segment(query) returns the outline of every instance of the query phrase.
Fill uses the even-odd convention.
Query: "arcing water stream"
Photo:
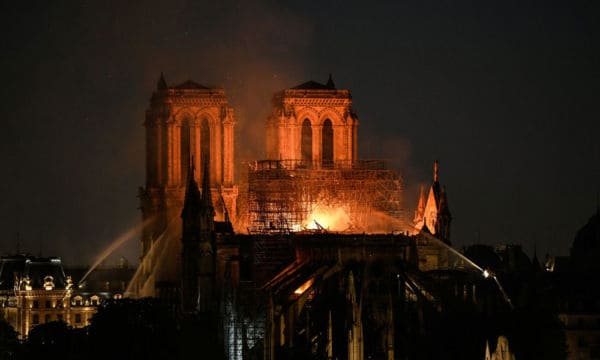
[[[497,285],[498,288],[505,300],[512,309],[513,306],[512,301],[504,289],[496,275],[488,269],[484,269],[471,260],[463,254],[434,236],[426,233],[423,233],[428,239],[437,244],[445,248],[455,255],[457,256],[475,269],[485,278],[492,278]],[[421,231],[412,224],[406,224],[404,221],[397,219],[385,214],[379,214],[380,216],[384,216],[391,222],[399,225],[403,229],[410,229],[413,231]]]
[[[93,264],[83,276],[77,285],[79,286],[82,284],[92,271],[93,271],[111,254],[124,243],[132,238],[141,231],[150,223],[150,219],[145,220],[147,221],[138,224],[132,228],[125,232],[119,236],[98,256]]]

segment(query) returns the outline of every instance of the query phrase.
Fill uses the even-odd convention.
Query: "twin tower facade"
[[[418,232],[425,228],[435,235],[438,231],[449,242],[449,211],[444,221],[436,221],[438,216],[447,210],[445,191],[440,190],[436,172],[432,190],[432,206],[420,204],[414,225],[406,225],[402,220],[402,178],[378,161],[359,160],[357,156],[358,117],[352,107],[352,99],[349,90],[336,88],[331,76],[325,84],[312,81],[275,93],[272,102],[272,111],[266,122],[266,160],[256,162],[241,193],[235,178],[235,116],[223,89],[206,87],[190,80],[170,87],[161,74],[151,98],[144,125],[146,129],[146,183],[139,191],[143,221],[142,252],[140,264],[129,286],[129,292],[138,296],[179,297],[182,263],[182,217],[187,183],[203,183],[203,197],[210,200],[214,209],[214,221],[233,225],[232,232],[268,232],[302,228],[308,219],[316,224],[332,214],[319,215],[333,206],[344,211],[341,231],[368,232],[390,232],[399,227],[404,232]],[[438,226],[447,224],[447,231]]]
[[[219,88],[209,88],[192,81],[169,87],[161,74],[146,113],[146,186],[140,189],[141,208],[144,220],[149,222],[142,239],[142,253],[146,253],[158,237],[165,233],[171,221],[177,221],[183,205],[184,195],[190,164],[197,170],[193,174],[199,184],[204,175],[204,162],[208,162],[208,175],[217,220],[223,220],[227,215],[235,225],[238,214],[238,187],[235,182],[235,121],[234,110],[230,107],[224,90]],[[311,81],[276,93],[273,99],[273,111],[266,124],[266,154],[268,159],[285,161],[296,166],[315,168],[329,168],[338,163],[351,163],[357,159],[357,135],[358,119],[352,108],[352,99],[349,90],[337,90],[330,76],[326,85]]]

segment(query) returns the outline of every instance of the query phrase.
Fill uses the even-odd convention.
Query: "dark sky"
[[[441,181],[446,184],[453,217],[453,241],[458,247],[473,243],[522,243],[530,254],[536,241],[540,253],[566,254],[576,230],[583,225],[596,209],[600,180],[599,118],[600,72],[600,6],[598,1],[391,1],[387,2],[317,1],[44,1],[8,1],[0,4],[1,124],[0,138],[2,181],[0,204],[1,253],[15,251],[17,231],[22,235],[21,247],[31,252],[62,256],[69,264],[85,264],[140,219],[136,190],[144,181],[144,111],[161,70],[170,84],[192,79],[206,85],[224,86],[236,111],[238,125],[238,162],[263,156],[264,123],[272,92],[311,79],[324,82],[331,71],[338,87],[351,89],[360,120],[359,139],[361,157],[389,159],[405,175],[407,211],[413,212],[419,185],[430,180],[432,160],[441,160]],[[136,261],[139,245],[135,240],[116,252]]]

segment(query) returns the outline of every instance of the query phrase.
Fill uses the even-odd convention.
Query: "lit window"
[[[35,309],[39,308],[39,302],[38,300],[34,300],[33,303],[33,308],[37,308]]]
[[[80,324],[81,322],[81,314],[75,314],[75,323]]]

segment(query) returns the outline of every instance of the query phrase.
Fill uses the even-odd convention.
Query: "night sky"
[[[139,220],[137,187],[144,184],[144,113],[161,70],[171,85],[191,79],[208,86],[224,86],[237,117],[237,162],[264,157],[264,125],[273,92],[311,79],[324,83],[331,72],[338,88],[350,88],[359,118],[359,152],[362,158],[386,158],[403,174],[406,183],[405,200],[410,215],[415,208],[419,186],[430,181],[433,159],[440,159],[440,181],[447,185],[449,204],[453,215],[452,242],[458,247],[474,243],[521,243],[530,255],[536,242],[539,253],[567,254],[575,233],[596,210],[600,185],[600,101],[600,3],[596,1],[381,1],[365,7],[368,2],[336,1],[51,1],[4,1],[0,6],[0,96],[2,185],[0,189],[0,253],[16,252],[17,233],[21,234],[21,249],[37,254],[61,256],[68,264],[84,264]],[[140,252],[137,238],[116,252],[136,262]]]

